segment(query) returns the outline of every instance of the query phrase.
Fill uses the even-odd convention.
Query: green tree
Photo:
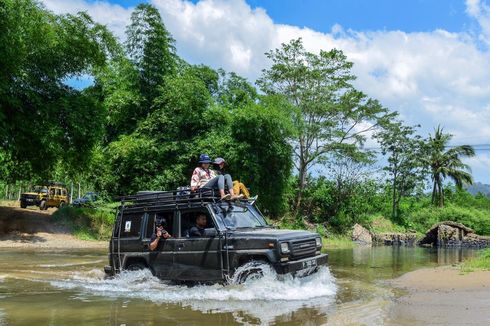
[[[46,10],[37,2],[28,0],[5,0],[0,3],[0,70],[0,152],[2,152],[0,165],[6,164],[11,167],[3,177],[7,179],[27,179],[37,175],[48,178],[54,164],[61,160],[74,167],[83,167],[87,162],[86,157],[100,133],[103,115],[97,102],[90,94],[73,89],[64,83],[67,78],[88,74],[105,64],[107,55],[111,50],[115,40],[105,27],[94,23],[85,12],[74,15],[55,15]]]
[[[449,148],[449,143],[453,135],[443,133],[443,129],[439,125],[435,130],[433,135],[429,135],[426,148],[427,152],[427,156],[424,161],[431,172],[431,177],[433,182],[432,203],[436,204],[440,207],[444,207],[444,197],[443,180],[447,178],[451,179],[459,189],[465,184],[472,184],[473,180],[470,167],[461,161],[463,157],[471,157],[475,155],[473,147],[469,145],[462,145]]]
[[[270,51],[266,55],[272,62],[271,68],[264,70],[262,77],[256,82],[266,94],[282,94],[297,111],[292,116],[298,134],[294,140],[294,161],[299,177],[298,193],[296,207],[300,206],[302,193],[305,187],[309,169],[315,164],[325,162],[329,155],[336,153],[347,155],[352,155],[358,152],[358,146],[363,143],[367,134],[376,128],[382,119],[387,119],[387,110],[380,105],[378,101],[369,98],[364,94],[354,89],[351,83],[355,78],[351,72],[352,64],[340,50],[321,51],[317,54],[309,53],[304,48],[301,39],[296,39],[287,44],[282,44],[281,48]]]
[[[382,169],[388,172],[390,180],[392,195],[391,197],[392,217],[397,219],[399,212],[399,208],[402,197],[412,194],[416,187],[422,183],[424,178],[424,174],[419,159],[421,155],[421,143],[420,136],[415,134],[416,127],[403,125],[402,122],[396,121],[385,125],[375,136],[378,140],[381,147],[381,153],[386,156],[388,165]]]
[[[177,58],[175,52],[174,41],[170,34],[166,29],[158,10],[153,6],[149,4],[139,4],[132,13],[130,25],[126,29],[127,40],[126,45],[127,53],[137,68],[139,74],[139,78],[141,93],[146,101],[142,107],[142,114],[148,114],[154,99],[159,95],[158,91],[158,87],[163,86],[165,77],[171,75],[175,72],[177,65]]]

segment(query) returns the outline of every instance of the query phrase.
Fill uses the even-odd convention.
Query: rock
[[[460,223],[449,221],[445,221],[433,225],[427,232],[424,238],[420,240],[419,244],[424,246],[433,245],[441,247],[475,247],[477,248],[490,247],[490,238],[477,235],[474,230],[471,229]]]
[[[400,245],[411,246],[415,244],[417,237],[416,233],[382,233],[378,234],[374,234],[373,241],[379,244],[390,245]]]
[[[361,244],[372,244],[373,240],[372,241],[372,236],[369,230],[368,230],[359,224],[356,223],[353,228],[352,233],[352,240],[357,242]]]

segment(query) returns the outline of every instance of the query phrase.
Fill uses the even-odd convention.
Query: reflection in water
[[[383,281],[421,267],[458,262],[474,254],[472,250],[458,250],[397,247],[358,247],[353,249],[339,250],[330,250],[330,268],[303,279],[287,278],[283,281],[276,280],[274,273],[266,274],[263,279],[251,281],[244,285],[178,286],[162,282],[145,271],[124,273],[112,279],[104,279],[102,268],[105,262],[105,252],[90,251],[62,252],[7,250],[0,250],[0,324],[15,325],[49,324],[54,325],[76,324],[91,325],[109,324],[113,325],[132,324],[154,325],[167,324],[206,325],[261,324],[294,325],[299,324],[314,325],[323,324],[334,325],[357,324],[377,325],[383,322],[388,307],[394,296],[393,292]]]

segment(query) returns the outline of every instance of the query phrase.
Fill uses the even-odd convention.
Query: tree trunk
[[[299,169],[299,173],[298,178],[299,176],[298,193],[296,199],[295,208],[295,210],[297,213],[301,205],[302,198],[303,192],[306,186],[306,181],[307,167],[305,163],[301,160],[300,159],[299,165],[300,163]]]
[[[439,195],[439,201],[438,206],[442,208],[444,205],[444,196],[442,182],[439,177],[438,181]]]
[[[432,194],[432,198],[431,202],[434,206],[436,203],[436,197],[437,187],[436,189],[437,182],[435,177],[434,176],[433,189]]]
[[[392,200],[392,217],[395,218],[397,217],[396,192],[396,184],[397,180],[396,178],[396,174],[394,173],[393,183]]]

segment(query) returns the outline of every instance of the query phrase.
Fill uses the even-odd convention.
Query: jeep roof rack
[[[124,209],[149,209],[174,208],[179,208],[197,206],[197,205],[201,206],[207,203],[214,203],[222,201],[217,190],[202,188],[195,192],[191,192],[189,187],[180,187],[176,190],[166,191],[140,191],[133,195],[119,197],[122,206],[127,207]]]

